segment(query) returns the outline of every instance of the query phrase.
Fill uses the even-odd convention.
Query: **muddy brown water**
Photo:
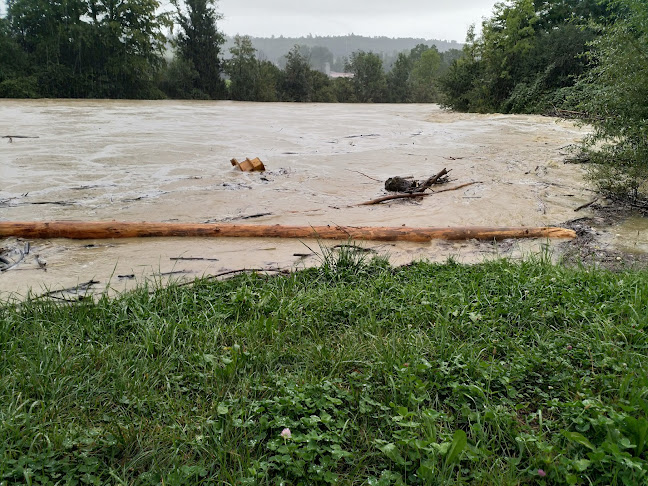
[[[5,100],[0,102],[0,135],[38,136],[0,140],[0,221],[97,220],[208,222],[226,221],[259,224],[422,226],[552,226],[576,217],[573,209],[593,198],[579,165],[564,164],[567,146],[577,143],[586,132],[567,121],[538,116],[454,114],[433,105],[264,104],[227,102]],[[30,241],[30,252],[18,266],[0,274],[0,297],[67,288],[94,279],[94,291],[120,291],[146,281],[164,282],[169,278],[187,279],[242,268],[280,267],[292,269],[317,264],[322,257],[318,241],[309,240],[224,238],[145,239],[76,241],[58,239]],[[418,259],[441,261],[451,256],[463,262],[477,262],[494,255],[513,257],[537,251],[544,242],[526,241],[491,243],[434,241],[426,244],[366,242],[360,244],[388,256],[395,265]],[[396,175],[426,179],[446,166],[455,184],[477,181],[481,182],[464,189],[431,196],[417,202],[399,201],[374,206],[353,206],[384,194],[383,181]],[[266,173],[242,173],[230,165],[230,158],[260,157],[268,168]],[[22,247],[25,242],[11,239],[0,241],[0,247]],[[205,260],[171,260],[182,256]],[[47,272],[39,266],[36,257],[46,264]],[[269,212],[253,219],[243,218]],[[328,248],[337,242],[323,242]]]

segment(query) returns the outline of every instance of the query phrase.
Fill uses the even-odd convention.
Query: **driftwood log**
[[[53,222],[0,222],[0,237],[90,239],[128,238],[149,237],[268,237],[291,238],[313,238],[345,240],[349,239],[366,240],[425,242],[434,239],[457,240],[475,239],[486,240],[498,240],[510,238],[573,238],[577,235],[572,230],[555,227],[462,227],[454,228],[430,227],[426,228],[404,227],[307,226],[259,225],[184,223],[126,222],[97,222],[55,221]]]
[[[595,199],[578,207],[574,209],[574,212],[577,212],[590,206],[597,202],[599,199],[599,197],[596,197]]]

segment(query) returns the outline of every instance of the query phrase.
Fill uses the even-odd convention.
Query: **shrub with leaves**
[[[579,81],[575,91],[575,97],[579,102],[580,110],[588,114],[584,121],[592,125],[595,129],[586,142],[592,153],[592,160],[597,163],[594,167],[593,175],[601,190],[609,194],[635,198],[646,195],[645,181],[648,177],[648,50],[648,11],[643,0],[616,0],[613,4],[618,13],[617,21],[605,28],[603,34],[593,43],[589,58],[593,68]]]

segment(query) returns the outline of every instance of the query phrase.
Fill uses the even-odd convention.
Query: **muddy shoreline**
[[[620,271],[628,269],[648,269],[648,253],[645,248],[646,228],[648,228],[648,220],[643,212],[632,211],[620,204],[611,201],[608,205],[596,204],[591,207],[591,215],[578,218],[564,222],[559,226],[574,230],[578,236],[574,239],[557,245],[557,253],[562,263],[572,266],[594,266],[614,271]],[[623,234],[617,233],[622,230]]]
[[[575,208],[593,199],[593,192],[584,179],[584,167],[566,163],[569,146],[578,143],[586,132],[568,121],[537,116],[457,114],[443,111],[436,105],[343,105],[213,102],[64,100],[7,100],[0,103],[0,133],[39,137],[0,142],[0,221],[84,220],[88,221],[233,222],[261,224],[387,226],[558,226],[579,216],[592,219],[577,223],[598,234],[590,240],[578,239],[582,252],[557,241],[548,243],[556,257],[566,253],[576,263],[601,254],[615,263],[619,252],[642,262],[648,246],[644,220],[609,223],[600,219],[594,207],[574,213]],[[207,240],[167,238],[120,241],[35,240],[22,263],[0,275],[0,296],[38,294],[93,281],[92,292],[119,292],[145,282],[163,283],[171,279],[188,279],[243,268],[275,268],[296,269],[320,263],[319,242],[237,238]],[[520,241],[489,243],[435,241],[428,244],[366,242],[361,244],[389,257],[395,266],[419,259],[443,261],[450,257],[469,263],[498,256],[516,258],[541,251],[546,242]],[[362,208],[355,205],[385,194],[382,181],[397,175],[426,179],[447,166],[453,183],[482,182],[459,191],[440,194],[416,201],[396,201]],[[242,173],[231,166],[229,159],[259,156],[269,170],[263,173]],[[19,247],[27,242],[10,239],[0,242],[0,247]]]

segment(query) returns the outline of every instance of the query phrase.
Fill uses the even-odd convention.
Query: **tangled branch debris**
[[[358,206],[367,205],[373,205],[388,201],[399,199],[406,199],[422,197],[442,192],[454,191],[481,182],[477,181],[463,184],[454,187],[432,192],[424,192],[435,184],[443,184],[449,182],[449,178],[447,176],[450,171],[445,168],[439,172],[426,180],[421,184],[409,177],[400,177],[398,176],[390,178],[385,182],[385,189],[391,192],[399,192],[399,194],[386,195],[363,203],[358,204]]]

